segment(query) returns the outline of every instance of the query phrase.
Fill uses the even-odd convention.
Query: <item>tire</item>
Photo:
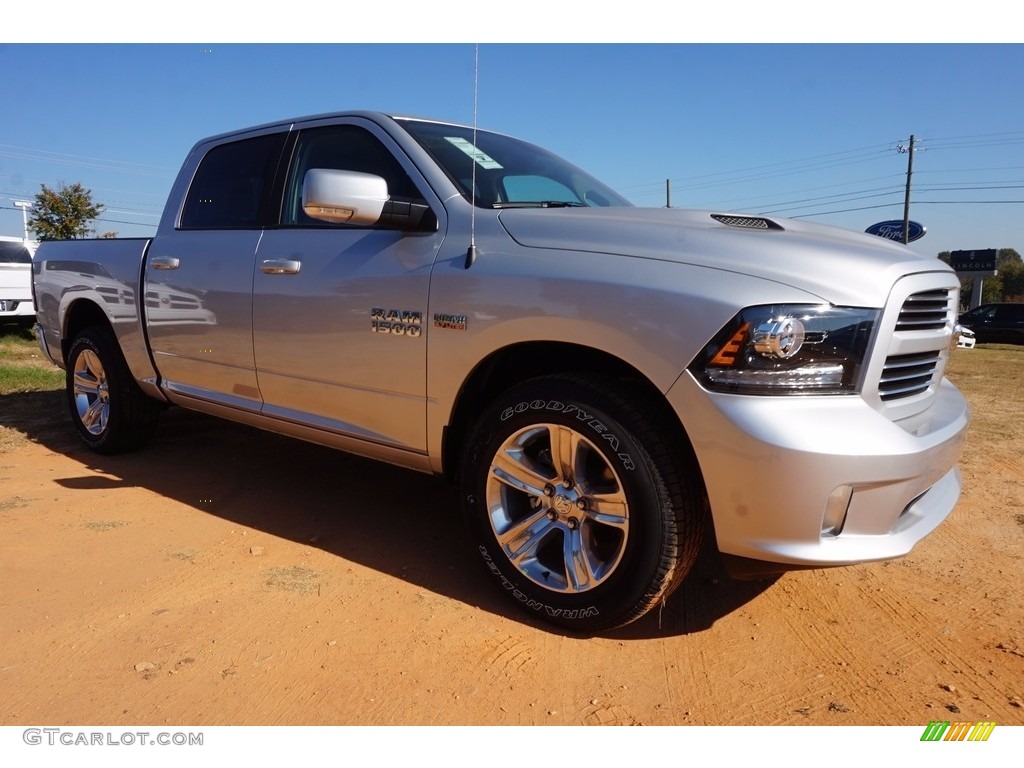
[[[116,339],[109,329],[99,326],[84,329],[71,344],[66,363],[66,391],[72,420],[81,438],[90,449],[100,454],[115,454],[138,449],[150,440],[154,433],[162,406],[141,391],[132,377]]]
[[[518,605],[544,620],[580,633],[606,630],[635,621],[668,596],[691,568],[700,549],[706,506],[703,483],[692,455],[672,448],[655,427],[657,420],[617,385],[590,377],[560,376],[535,379],[512,388],[498,398],[475,425],[460,471],[466,519],[486,568]]]

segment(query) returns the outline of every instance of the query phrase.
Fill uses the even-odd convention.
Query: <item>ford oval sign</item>
[[[870,226],[865,230],[866,233],[875,235],[899,242],[903,242],[903,232],[904,224],[903,220],[890,220],[877,223]],[[913,242],[923,237],[926,233],[926,228],[918,222],[912,221],[908,221],[908,242]]]

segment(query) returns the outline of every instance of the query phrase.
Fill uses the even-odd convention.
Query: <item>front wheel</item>
[[[66,389],[72,420],[81,438],[90,449],[102,454],[113,454],[137,449],[149,441],[155,430],[161,404],[145,395],[133,379],[115,338],[110,330],[98,325],[83,330],[70,345],[66,365]]]
[[[546,620],[577,631],[589,632],[621,626],[642,616],[672,591],[696,560],[703,528],[703,486],[696,466],[658,432],[655,418],[614,384],[567,376],[531,380],[504,393],[477,423],[462,466],[463,495],[468,522],[485,565],[508,594],[522,607]]]

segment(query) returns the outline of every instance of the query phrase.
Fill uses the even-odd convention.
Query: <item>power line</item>
[[[818,207],[825,205],[833,204],[837,202],[848,202],[858,200],[884,197],[901,193],[901,189],[894,189],[884,192],[848,197],[844,197],[844,199],[839,201],[834,200],[828,201],[824,201],[817,203],[811,202],[807,205],[797,205],[774,209],[759,211],[764,214],[777,213],[783,213],[787,211]]]
[[[1007,182],[983,186],[950,186],[950,184],[937,184],[921,187],[916,187],[916,191],[981,191],[1001,189],[1017,189],[1024,188],[1024,183],[1015,183]]]
[[[883,150],[879,144],[817,155],[809,157],[711,173],[695,176],[672,179],[673,184],[683,184],[686,189],[700,188],[744,181],[750,179],[771,178],[777,175],[791,175],[798,172],[836,167],[871,157],[881,157],[890,151],[891,144],[887,144]],[[637,190],[648,187],[661,189],[664,182],[660,180],[656,182],[641,183],[619,187],[622,191]],[[764,173],[770,169],[788,169],[793,167],[797,167],[782,174]],[[843,158],[841,162],[828,162],[828,158],[838,158],[850,155],[855,156]],[[720,179],[709,184],[696,183],[697,181]],[[737,176],[737,174],[754,174]],[[735,177],[725,179],[720,177]]]
[[[936,201],[926,200],[924,201],[917,201],[918,204],[926,205],[945,204],[961,204],[965,205],[984,204],[1019,204],[1024,203],[1024,200],[948,200]]]
[[[755,173],[749,175],[700,184],[688,183],[674,184],[675,189],[689,190],[704,189],[753,181],[759,181],[769,179],[777,179],[846,166],[864,163],[866,155],[835,162],[814,164],[795,167],[789,170],[775,172]]]
[[[793,201],[794,204],[801,203],[808,203],[808,205],[791,205],[785,204],[781,207],[762,210],[760,212],[766,214],[787,214],[791,211],[798,211],[804,208],[815,208],[840,202],[851,202],[859,200],[868,200],[872,198],[883,198],[889,195],[897,195],[902,190],[894,188],[874,195],[844,196],[831,196],[840,200],[823,200],[818,204],[812,200]],[[945,187],[933,189],[914,187],[915,193],[947,193],[947,191],[989,191],[1001,189],[1024,189],[1024,184],[1008,186],[979,186]],[[1004,205],[1017,203],[1019,201],[1007,200],[979,200],[943,201],[923,199],[915,197],[913,201],[913,205],[951,205],[957,203],[968,205],[981,205],[987,203]],[[850,211],[868,210],[864,208],[850,208],[836,211],[827,211],[811,214],[794,214],[790,218],[799,218],[803,216],[812,215],[816,216],[828,213],[846,213]],[[871,206],[867,208],[875,208],[881,206]]]
[[[113,219],[101,216],[91,220],[92,221],[111,223],[117,223],[144,227],[157,228],[159,224],[137,221],[133,221]],[[0,205],[0,210],[6,210],[15,211],[20,210],[19,208]],[[115,211],[118,212],[123,212],[132,213],[127,211]],[[150,214],[142,214],[145,215],[152,215]]]
[[[851,208],[820,212],[792,215],[787,218],[799,219],[842,213],[853,212],[886,208],[893,208],[894,203],[884,204]]]
[[[888,143],[884,149],[878,144],[791,160],[699,175],[671,179],[673,192],[692,192],[758,181],[773,180],[865,162],[889,154],[894,148],[898,149],[906,140]],[[931,138],[917,141],[913,151],[970,149],[1024,144],[1024,131],[1007,131],[994,133]],[[622,187],[623,191],[632,192],[636,197],[661,198],[664,181],[659,181]],[[927,173],[933,178],[936,173],[954,173],[1013,170],[1018,167],[1001,166],[994,168],[981,167],[974,169],[915,169],[914,173]],[[739,202],[738,198],[716,201],[718,205]],[[766,203],[757,204],[755,198],[746,198],[753,201],[746,206],[752,208],[762,206]],[[927,191],[935,187],[915,187],[914,191]],[[985,183],[977,182],[976,189],[985,189]],[[801,193],[791,191],[783,194],[788,196]],[[786,206],[786,202],[768,204]],[[987,182],[989,186],[998,182]],[[812,187],[806,191],[823,187]],[[757,198],[764,201],[764,195]]]
[[[0,144],[0,156],[39,162],[55,164],[63,164],[119,171],[129,173],[140,173],[144,175],[172,175],[178,170],[165,166],[103,158],[99,158],[81,155],[28,148],[5,144]],[[154,174],[154,171],[163,172]]]
[[[915,205],[943,205],[954,204],[963,205],[986,204],[1024,204],[1024,200],[945,200],[943,201],[915,201]],[[883,205],[877,205],[835,210],[794,215],[787,218],[799,219],[842,213],[852,212],[885,208],[891,208],[894,204]]]
[[[140,216],[154,218],[159,218],[162,214],[158,212],[148,211],[138,211],[130,209],[122,209],[120,208],[114,209],[104,206],[105,211],[128,214],[134,214]],[[0,205],[0,210],[20,210],[19,208]]]
[[[158,224],[155,224],[140,222],[119,220],[100,217],[93,220],[110,223],[118,223],[136,226],[149,227],[154,229],[158,228]]]
[[[1019,170],[1024,169],[1024,166],[1008,166],[1003,165],[995,167],[961,168],[951,169],[922,169],[919,173],[924,174],[947,173],[969,173],[989,171],[998,171],[1002,172],[1012,170]]]
[[[1024,131],[1011,131],[1007,132],[1001,132],[948,137],[938,137],[933,140],[942,141],[949,141],[967,139],[971,139],[986,138],[1004,136],[1019,136],[1024,137]]]

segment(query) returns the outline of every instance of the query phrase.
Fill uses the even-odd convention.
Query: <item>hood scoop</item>
[[[784,227],[773,221],[765,218],[749,216],[720,214],[710,214],[711,218],[721,223],[731,227],[747,229],[754,229],[784,231]]]

